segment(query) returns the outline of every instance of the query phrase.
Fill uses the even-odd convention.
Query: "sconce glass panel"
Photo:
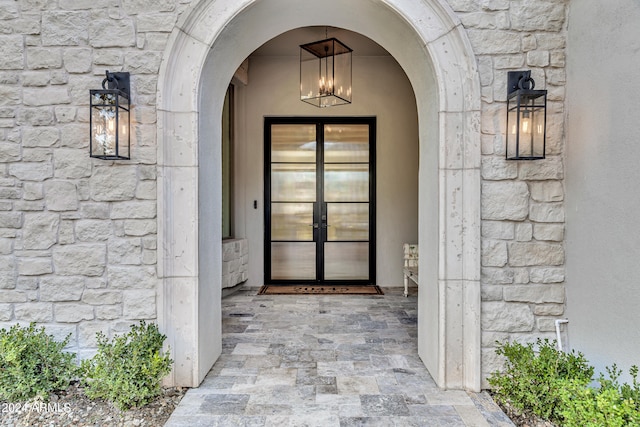
[[[130,159],[130,133],[129,129],[130,119],[129,99],[119,90],[104,89],[100,90],[90,90],[90,157],[108,160]]]
[[[545,159],[546,125],[546,90],[517,90],[510,94],[507,101],[507,136],[506,159],[511,160],[524,160]]]

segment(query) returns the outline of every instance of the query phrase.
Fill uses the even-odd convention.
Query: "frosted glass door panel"
[[[316,202],[316,164],[297,164],[280,163],[271,165],[271,202],[284,202],[288,201],[295,202]]]
[[[327,202],[369,202],[369,164],[324,164],[324,200]]]
[[[316,242],[305,243],[291,242],[272,242],[271,247],[271,273],[272,279],[281,280],[314,280],[316,277]]]
[[[327,203],[327,240],[332,241],[367,241],[369,238],[369,203]]]
[[[313,211],[314,207],[313,203],[273,203],[271,206],[271,240],[278,241],[284,240],[289,241],[313,241]]]
[[[369,242],[357,243],[334,243],[328,242],[324,244],[325,280],[365,280],[369,279]]]
[[[275,163],[280,163],[284,162],[293,163],[316,163],[316,125],[294,125],[282,124],[280,125],[273,125],[271,129],[271,161]]]
[[[324,132],[325,141],[324,142],[324,160],[328,163],[369,163],[369,125],[346,125],[332,124],[330,125],[325,125]]]

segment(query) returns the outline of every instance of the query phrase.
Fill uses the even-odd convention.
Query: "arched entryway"
[[[158,316],[176,362],[170,381],[176,384],[197,386],[221,352],[220,297],[221,257],[220,240],[221,196],[220,192],[221,128],[220,118],[227,85],[240,63],[262,43],[286,31],[302,26],[329,25],[360,33],[375,41],[391,53],[404,70],[415,91],[420,134],[419,209],[419,242],[422,252],[419,299],[419,354],[440,387],[480,389],[480,87],[473,54],[461,24],[445,3],[438,0],[419,2],[408,0],[373,1],[369,0],[308,2],[293,0],[254,1],[220,0],[203,0],[185,14],[170,38],[158,82],[158,180],[160,305]]]

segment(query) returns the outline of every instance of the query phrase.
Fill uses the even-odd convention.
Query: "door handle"
[[[308,224],[308,226],[312,226],[314,229],[318,229],[319,228],[319,224],[318,223],[314,223],[312,224]]]

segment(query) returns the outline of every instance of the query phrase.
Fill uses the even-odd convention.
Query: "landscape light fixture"
[[[546,110],[547,90],[534,90],[535,83],[531,76],[531,71],[514,71],[508,73],[507,108],[506,155],[506,160],[533,160],[545,158],[546,133]]]
[[[130,160],[130,76],[128,72],[116,72],[112,73],[107,70],[106,77],[102,82],[102,89],[90,90],[90,157],[98,158],[106,160]]]
[[[352,49],[335,38],[330,38],[323,40],[306,44],[300,46],[300,100],[319,107],[327,107],[346,104],[350,104],[352,100]]]

